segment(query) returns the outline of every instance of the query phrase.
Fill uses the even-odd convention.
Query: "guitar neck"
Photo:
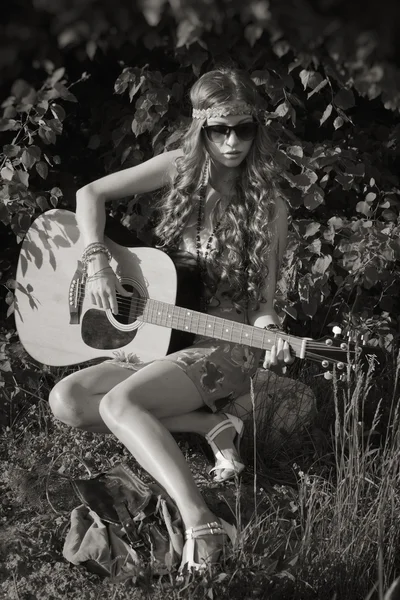
[[[137,318],[144,322],[201,335],[216,339],[240,344],[261,349],[268,350],[275,344],[277,339],[281,338],[288,341],[295,355],[300,358],[305,358],[307,339],[286,334],[280,331],[275,332],[222,318],[187,309],[159,301],[147,299],[142,315]]]

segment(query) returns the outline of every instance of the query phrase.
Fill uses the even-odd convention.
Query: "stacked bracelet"
[[[106,254],[108,261],[111,261],[112,257],[111,253],[105,244],[99,242],[95,242],[90,244],[85,248],[81,259],[86,271],[88,263],[94,260],[94,256],[101,253]]]

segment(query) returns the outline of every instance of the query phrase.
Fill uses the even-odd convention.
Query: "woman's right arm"
[[[161,154],[133,167],[105,176],[86,185],[78,190],[77,195],[76,216],[79,230],[82,236],[85,248],[90,244],[97,242],[103,243],[106,217],[105,205],[107,201],[116,200],[132,195],[154,191],[163,187],[171,180],[175,171],[175,159],[182,155],[182,150],[175,150]],[[115,315],[118,310],[116,291],[122,294],[127,294],[110,268],[106,254],[100,253],[94,255],[88,265],[88,277],[87,290],[90,294],[93,303],[104,309],[110,308]]]

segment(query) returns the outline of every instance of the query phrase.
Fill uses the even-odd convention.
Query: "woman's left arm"
[[[268,264],[268,275],[263,292],[266,302],[262,303],[257,311],[249,311],[248,315],[249,323],[252,325],[263,328],[269,325],[276,325],[280,326],[280,321],[274,307],[274,300],[279,272],[287,244],[288,224],[288,211],[284,200],[279,196],[276,203],[277,211],[275,222],[275,233],[277,238],[274,250],[270,252]]]

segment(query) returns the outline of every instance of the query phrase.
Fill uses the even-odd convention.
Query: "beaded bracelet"
[[[100,242],[95,242],[90,244],[85,248],[83,252],[82,259],[83,259],[87,256],[98,252],[101,251],[108,255],[110,255],[109,256],[111,260],[111,254],[109,250],[105,244]]]
[[[87,277],[87,283],[103,277],[105,276],[99,275],[103,272],[107,270],[111,270],[113,273],[112,267],[110,266],[102,268],[98,271]]]
[[[88,245],[84,250],[82,256],[82,262],[86,271],[87,267],[87,264],[93,260],[95,255],[102,253],[107,256],[108,261],[111,261],[112,257],[111,253],[105,244],[99,242],[95,242]]]
[[[264,326],[263,329],[271,331],[282,331],[283,333],[283,329],[280,325],[274,324],[269,324],[271,325]]]

